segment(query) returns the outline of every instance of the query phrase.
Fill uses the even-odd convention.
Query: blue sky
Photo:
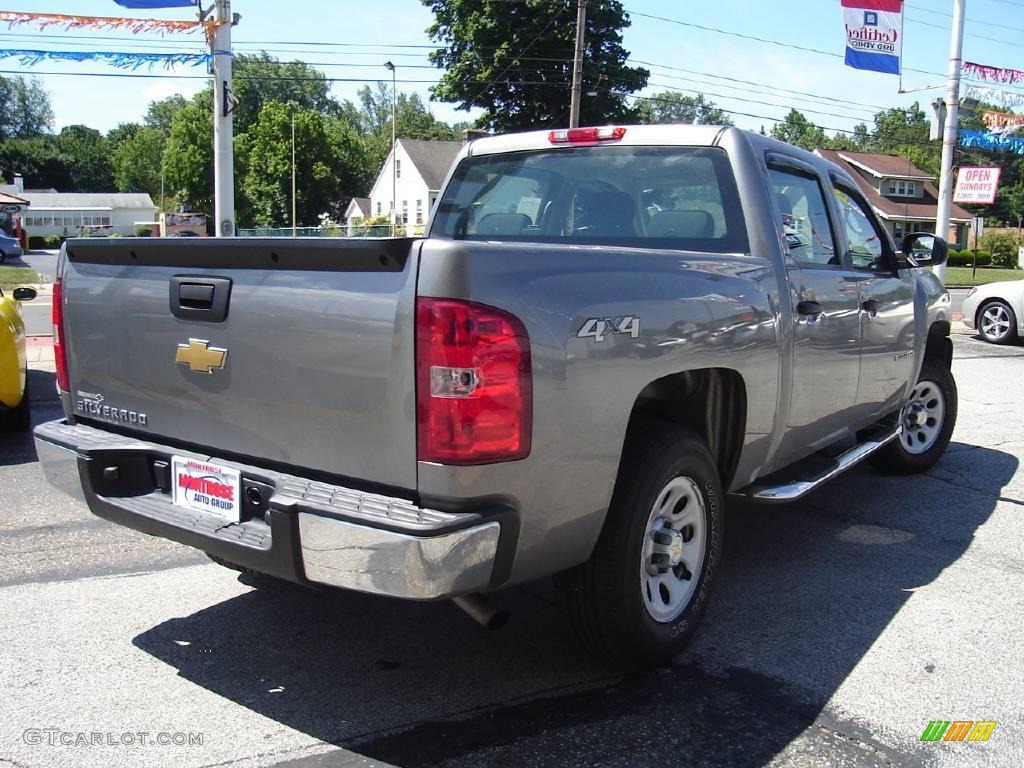
[[[625,8],[633,13],[633,25],[624,32],[624,46],[653,73],[647,94],[673,88],[689,94],[701,92],[733,114],[738,126],[769,128],[793,106],[826,129],[850,129],[882,108],[928,102],[945,92],[943,88],[899,95],[897,77],[850,69],[842,63],[844,40],[839,0],[718,0],[709,3],[625,0]],[[370,3],[347,0],[296,0],[287,4],[265,0],[234,0],[233,11],[243,16],[234,33],[237,50],[251,52],[265,49],[280,58],[315,62],[330,77],[391,81],[382,63],[391,58],[398,66],[398,80],[435,80],[438,72],[427,67],[426,48],[396,48],[429,44],[425,31],[432,16],[418,0],[380,0]],[[68,62],[24,67],[15,59],[0,60],[0,71],[39,75],[52,96],[57,128],[76,122],[107,130],[122,122],[139,120],[151,100],[177,92],[188,94],[201,89],[202,80],[175,78],[171,74],[202,75],[202,68],[180,68],[165,76],[163,69],[139,70],[161,76],[152,78],[81,77],[45,73],[64,72],[101,74],[119,71],[108,66]],[[915,0],[905,6],[903,88],[908,89],[945,82],[953,0]],[[969,0],[963,58],[989,65],[1024,69],[1024,0]],[[198,36],[136,36],[113,32],[57,32],[18,27],[0,30],[0,47],[30,49],[200,51],[204,44]],[[145,15],[145,11],[127,11],[109,0],[7,0],[4,10],[105,15]],[[829,52],[832,56],[737,37],[648,17],[643,14]],[[467,118],[444,103],[430,105],[437,117],[451,121]],[[184,8],[151,12],[163,18],[193,19],[195,13]],[[338,98],[352,98],[362,82],[334,84]],[[428,83],[399,83],[399,89],[428,95]]]

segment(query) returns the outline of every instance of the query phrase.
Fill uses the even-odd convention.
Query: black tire
[[[976,320],[976,328],[983,339],[991,344],[1004,345],[1014,342],[1017,337],[1017,320],[1013,310],[1007,302],[997,299],[986,302],[978,309]],[[1004,331],[997,331],[994,327],[987,332],[983,326],[985,315],[990,312],[998,313],[1000,317],[1004,317],[1009,327]]]
[[[721,481],[707,447],[696,434],[672,425],[655,422],[633,431],[624,454],[613,497],[603,529],[590,560],[563,575],[562,582],[567,591],[571,621],[582,644],[596,656],[637,668],[670,662],[691,639],[706,608],[719,565],[724,536],[724,514]],[[689,594],[676,616],[656,621],[644,603],[652,600],[645,581],[644,562],[649,520],[653,518],[656,503],[667,498],[669,483],[687,477],[693,492],[698,492],[702,503],[695,509],[705,532],[696,583],[683,594]],[[671,574],[681,566],[669,566]],[[674,510],[686,509],[687,502]]]
[[[935,464],[948,446],[956,421],[958,404],[956,383],[949,369],[940,361],[933,359],[925,359],[915,392],[924,383],[931,382],[942,394],[943,416],[934,441],[928,448],[920,452],[914,452],[912,446],[921,433],[907,428],[906,410],[911,404],[906,405],[900,417],[904,428],[900,436],[870,457],[872,464],[882,472],[901,475],[925,472]],[[929,392],[924,392],[926,402],[928,397]]]
[[[1,265],[4,261],[6,257],[6,255],[4,251],[0,250],[0,263]]]
[[[0,410],[0,432],[18,432],[28,430],[31,425],[31,411],[30,398],[27,379],[26,386],[21,402],[14,409],[6,409]]]

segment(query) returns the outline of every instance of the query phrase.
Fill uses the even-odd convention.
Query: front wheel
[[[12,409],[6,410],[0,410],[0,432],[18,432],[27,430],[31,425],[31,412],[30,399],[27,378],[26,384],[22,399],[18,406]],[[0,405],[0,409],[4,407]]]
[[[921,374],[900,414],[901,435],[871,456],[872,463],[882,471],[893,474],[912,474],[927,471],[937,462],[948,445],[956,422],[958,399],[955,381],[949,369],[941,362],[926,359],[922,367]]]
[[[995,344],[1007,344],[1013,341],[1017,335],[1017,322],[1013,310],[1006,302],[999,300],[992,300],[983,305],[978,314],[977,328],[985,341]]]
[[[707,447],[694,433],[669,425],[655,423],[638,432],[625,454],[606,522],[590,560],[567,574],[571,618],[582,643],[598,656],[635,666],[647,666],[670,661],[690,640],[705,610],[720,560],[724,531],[721,482]]]

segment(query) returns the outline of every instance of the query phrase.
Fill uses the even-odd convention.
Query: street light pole
[[[391,208],[391,235],[395,237],[396,231],[397,185],[397,156],[396,133],[396,102],[397,98],[396,83],[396,66],[390,61],[386,61],[385,66],[392,74],[393,87],[392,88],[392,108],[391,113],[392,143],[392,180],[393,182]]]
[[[292,175],[292,186],[291,193],[292,201],[292,238],[296,237],[296,156],[295,133],[295,114],[293,105],[291,113],[291,153]]]
[[[586,19],[586,8],[587,0],[577,0],[577,21],[571,94],[570,115],[569,128],[579,127],[579,117],[582,86],[582,71],[584,40]]]
[[[949,238],[949,230],[953,185],[952,171],[954,154],[958,136],[958,124],[959,90],[961,74],[963,32],[965,12],[965,0],[954,0],[946,104],[947,111],[943,134],[939,188],[939,194],[937,204],[935,235],[945,240]],[[944,283],[946,272],[946,264],[933,267],[933,271]]]

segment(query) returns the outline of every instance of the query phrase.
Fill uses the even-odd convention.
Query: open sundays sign
[[[899,75],[902,44],[902,0],[841,0],[846,36],[846,47],[845,64],[855,68]]]
[[[954,203],[989,204],[994,203],[1001,170],[1001,167],[959,167],[953,198]]]

